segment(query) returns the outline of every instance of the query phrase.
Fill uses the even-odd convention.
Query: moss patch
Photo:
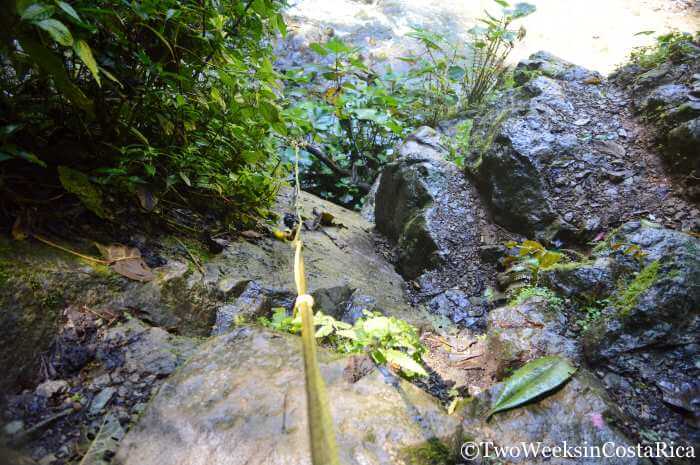
[[[641,270],[628,286],[623,290],[615,300],[614,304],[622,317],[627,316],[635,306],[641,294],[647,290],[657,281],[660,267],[659,261],[655,261],[650,264]]]
[[[563,304],[563,300],[550,290],[542,287],[526,287],[521,289],[515,297],[509,302],[508,306],[516,306],[521,304],[532,297],[537,297],[544,298],[547,302],[549,311],[561,311]]]
[[[417,446],[413,446],[405,448],[401,451],[401,455],[406,465],[453,465],[457,463],[455,455],[446,444],[436,438],[432,438],[426,442]]]

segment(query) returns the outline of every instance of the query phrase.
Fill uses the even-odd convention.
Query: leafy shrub
[[[346,206],[359,206],[359,199],[367,194],[378,171],[386,162],[394,145],[406,132],[406,116],[403,112],[401,97],[395,91],[397,77],[390,72],[378,75],[364,64],[357,49],[334,37],[324,43],[311,43],[311,48],[318,56],[318,64],[312,64],[302,69],[292,70],[287,73],[287,96],[294,102],[286,113],[301,138],[312,145],[305,149],[315,157],[307,165],[305,176],[305,187],[323,196],[336,199]]]
[[[696,33],[695,39],[691,33],[674,31],[657,37],[656,44],[648,46],[640,47],[632,51],[631,56],[631,61],[646,69],[652,68],[668,60],[676,62],[684,61],[693,55],[692,51],[698,47],[693,45],[693,42],[700,43],[700,32]],[[639,34],[649,34],[653,31],[645,31]]]
[[[517,41],[524,37],[524,29],[511,29],[512,22],[534,11],[534,7],[523,2],[510,9],[505,1],[497,0],[504,9],[499,19],[489,15],[480,20],[484,25],[470,30],[471,38],[465,47],[460,47],[441,35],[422,29],[415,29],[409,34],[423,45],[423,53],[401,58],[411,66],[405,74],[394,73],[390,67],[382,71],[368,67],[361,59],[359,50],[334,37],[324,43],[311,44],[311,48],[318,56],[318,63],[287,71],[285,89],[292,104],[283,113],[290,124],[290,134],[303,139],[306,145],[304,188],[349,207],[360,207],[360,201],[368,192],[377,174],[393,153],[393,147],[402,137],[420,125],[435,125],[481,103],[507,75],[505,60]],[[461,165],[464,151],[457,150],[468,146],[469,131],[463,127],[452,160]]]
[[[246,210],[267,203],[278,185],[273,173],[276,165],[273,131],[285,131],[278,107],[278,77],[271,66],[270,34],[286,31],[280,12],[283,0],[222,1],[148,0],[129,2],[107,0],[18,0],[17,5],[4,1],[0,15],[0,49],[2,94],[0,98],[0,160],[7,171],[27,173],[27,160],[38,166],[31,176],[53,176],[58,165],[88,175],[90,182],[123,192],[145,189],[163,196],[182,189],[203,199],[222,198],[229,204]]]
[[[338,320],[317,310],[314,316],[315,337],[341,353],[368,353],[376,363],[394,365],[406,376],[428,376],[421,364],[421,357],[425,350],[414,327],[402,320],[392,317],[387,317],[380,314],[365,311],[365,317],[359,319],[352,325]],[[301,315],[289,316],[284,308],[277,308],[270,319],[261,318],[260,322],[265,326],[279,331],[297,334],[301,331]]]
[[[518,3],[512,9],[506,1],[496,0],[504,8],[499,18],[485,11],[485,17],[479,19],[480,25],[473,27],[469,32],[470,37],[465,47],[461,47],[439,34],[416,27],[409,35],[419,41],[423,47],[422,53],[402,58],[414,66],[410,74],[411,85],[409,87],[415,96],[415,107],[422,120],[422,124],[434,125],[441,121],[449,118],[466,109],[480,104],[503,80],[507,71],[506,60],[516,43],[525,37],[525,28],[512,29],[511,26],[514,21],[530,14],[536,9],[532,4]]]

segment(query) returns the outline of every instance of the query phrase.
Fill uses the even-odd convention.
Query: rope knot
[[[312,296],[308,294],[303,294],[298,296],[297,296],[295,304],[296,307],[300,307],[302,304],[306,304],[310,309],[313,308],[314,302],[314,300]]]

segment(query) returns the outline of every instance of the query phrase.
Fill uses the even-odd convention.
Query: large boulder
[[[684,348],[700,355],[697,337],[700,332],[700,238],[660,227],[651,223],[634,221],[625,224],[608,238],[609,248],[599,251],[616,259],[616,271],[624,283],[611,298],[612,303],[601,320],[586,334],[586,345],[589,358],[626,371],[636,371],[651,380],[673,375],[665,370],[671,369],[681,378],[695,379],[700,373],[692,358],[677,361],[669,352]]]
[[[489,420],[485,417],[492,403],[504,385],[496,385],[470,402],[464,411],[463,433],[467,442],[485,445],[481,449],[481,463],[488,463],[499,458],[501,463],[534,465],[541,464],[626,465],[649,464],[647,459],[632,456],[625,458],[596,456],[590,453],[584,455],[584,451],[574,452],[573,447],[613,447],[610,451],[614,454],[617,447],[636,447],[635,443],[629,440],[619,429],[624,419],[620,411],[611,401],[598,381],[589,373],[581,368],[564,387],[534,403],[496,414]],[[562,457],[563,449],[558,450],[559,457],[549,457],[541,453],[536,456],[531,449],[527,456],[523,448],[535,446],[539,450],[546,446],[551,447],[567,448],[568,457]],[[505,456],[496,457],[495,447],[506,448]]]
[[[164,385],[123,441],[113,463],[122,465],[160,463],[197,465],[272,464],[294,465],[311,463],[300,338],[252,327],[242,327],[208,342]],[[319,350],[319,363],[326,384],[342,464],[442,464],[453,463],[460,442],[458,418],[448,416],[434,399],[410,383],[393,378],[389,383],[377,369],[359,379],[346,376],[349,359]]]
[[[512,231],[549,243],[589,241],[620,219],[644,209],[657,217],[690,224],[690,215],[684,212],[676,220],[677,211],[691,212],[694,208],[670,194],[671,186],[659,181],[664,175],[652,156],[642,156],[648,149],[637,136],[639,129],[633,121],[626,93],[598,75],[545,53],[537,53],[520,64],[516,71],[516,82],[521,85],[500,93],[474,121],[465,166],[489,203],[496,222]],[[678,100],[681,91],[675,87],[662,94]]]
[[[495,240],[495,233],[477,193],[454,163],[447,160],[447,150],[441,145],[439,133],[424,126],[398,147],[398,157],[384,168],[379,178],[374,203],[374,216],[377,229],[396,245],[398,270],[407,279],[415,280],[418,295],[424,300],[433,299],[429,304],[432,311],[452,318],[456,322],[474,323],[484,312],[483,305],[472,298],[482,295],[488,277],[493,273],[492,265],[480,260],[479,247]],[[440,297],[445,291],[451,294]]]
[[[615,279],[621,284],[609,298],[610,305],[602,311],[602,316],[582,335],[587,360],[601,372],[622,376],[626,380],[624,389],[614,388],[621,397],[627,397],[626,404],[632,406],[631,411],[644,426],[659,431],[663,437],[679,442],[700,443],[700,435],[695,425],[700,417],[700,366],[698,362],[700,356],[700,241],[697,237],[661,227],[650,222],[627,222],[607,238],[606,244],[596,252],[613,260]]]

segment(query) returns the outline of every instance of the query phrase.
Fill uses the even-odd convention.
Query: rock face
[[[476,442],[489,442],[496,446],[520,449],[519,456],[513,453],[499,459],[503,463],[542,464],[564,464],[573,463],[585,465],[614,464],[619,465],[650,464],[646,459],[592,457],[565,458],[525,457],[522,444],[539,443],[543,446],[564,447],[564,441],[569,447],[584,445],[603,448],[605,444],[611,442],[618,446],[628,447],[636,445],[620,432],[616,423],[621,420],[620,411],[609,399],[600,383],[590,374],[584,370],[580,370],[563,388],[537,402],[505,412],[495,414],[489,421],[483,420],[493,400],[503,386],[498,384],[468,404],[464,412],[463,433],[468,440]],[[491,459],[496,459],[495,452],[491,449]],[[484,460],[480,463],[490,463]]]
[[[617,290],[611,299],[614,304],[607,309],[603,318],[586,334],[586,350],[590,359],[625,373],[635,373],[650,382],[657,382],[664,379],[679,383],[698,379],[700,372],[694,361],[700,354],[698,339],[700,332],[700,240],[695,237],[648,223],[632,222],[625,224],[607,240],[612,244],[622,244],[622,249],[601,251],[615,259],[618,276],[625,276],[625,272],[636,271],[635,276],[627,274],[626,285]],[[639,263],[624,251],[635,245],[642,253]]]
[[[262,463],[269,464],[310,464],[303,371],[299,338],[250,327],[242,327],[206,343],[178,373],[168,380],[124,440],[114,462],[121,465],[156,463],[199,465]],[[321,371],[326,381],[342,464],[428,463],[419,458],[426,454],[437,464],[449,463],[459,447],[458,420],[445,414],[435,400],[411,384],[396,380],[389,384],[376,369],[352,384],[342,375],[349,361],[321,350],[319,354]]]
[[[499,307],[489,313],[487,321],[487,342],[486,351],[489,355],[488,370],[487,375],[499,380],[503,378],[506,374],[532,360],[546,355],[560,355],[573,360],[578,360],[578,345],[576,341],[566,337],[567,318],[558,309],[552,308],[546,297],[534,296],[517,305]]]
[[[306,193],[302,193],[302,207],[305,215],[311,216],[312,211],[331,213],[339,227],[326,227],[313,231],[304,231],[304,254],[309,292],[316,299],[316,308],[341,319],[353,312],[357,313],[361,301],[367,310],[376,310],[421,325],[424,321],[422,315],[410,307],[404,295],[402,279],[384,257],[376,252],[374,239],[371,233],[372,225],[358,214]],[[226,308],[220,308],[216,332],[220,333],[229,327],[234,315],[259,316],[271,307],[291,307],[296,294],[293,276],[293,251],[289,243],[270,238],[262,238],[256,242],[240,241],[233,243],[212,260],[205,264],[204,282],[223,294],[228,303]],[[293,212],[292,190],[283,190],[278,197],[275,209],[281,215]]]
[[[447,152],[440,144],[440,137],[433,129],[422,127],[398,148],[398,158],[386,166],[379,177],[376,195],[374,215],[377,229],[397,245],[397,269],[405,278],[415,280],[419,287],[418,296],[423,299],[445,293],[443,298],[439,296],[428,304],[432,311],[450,317],[456,322],[474,323],[484,312],[483,305],[468,298],[481,295],[488,277],[493,273],[492,266],[480,260],[479,245],[495,240],[495,233],[486,220],[486,213],[474,189],[455,165],[446,160]]]
[[[644,65],[632,64],[622,67],[612,75],[613,79],[630,91],[634,108],[655,131],[658,140],[664,148],[664,152],[671,167],[683,175],[692,174],[685,179],[696,179],[700,169],[700,87],[700,44],[688,38],[678,45],[673,46],[668,58],[664,61]],[[696,196],[698,191],[694,188],[693,192]]]
[[[591,240],[609,225],[644,207],[659,217],[674,219],[680,206],[687,211],[698,210],[669,195],[672,187],[659,182],[663,176],[662,169],[648,149],[636,136],[641,131],[627,110],[628,100],[626,94],[595,73],[541,52],[534,55],[517,66],[515,78],[520,85],[499,95],[480,118],[475,119],[470,141],[470,152],[466,158],[466,167],[490,204],[495,221],[510,230],[543,241],[557,244],[559,240]],[[690,216],[697,217],[697,213],[676,220],[681,224]],[[690,137],[686,131],[678,140]],[[679,90],[675,88],[672,95],[679,95]],[[695,227],[688,221],[688,229]]]
[[[539,272],[539,280],[544,286],[548,287],[557,293],[568,298],[573,297],[590,302],[610,295],[614,289],[615,283],[612,268],[613,264],[611,259],[604,257],[588,263],[565,264],[558,266],[554,266]]]

